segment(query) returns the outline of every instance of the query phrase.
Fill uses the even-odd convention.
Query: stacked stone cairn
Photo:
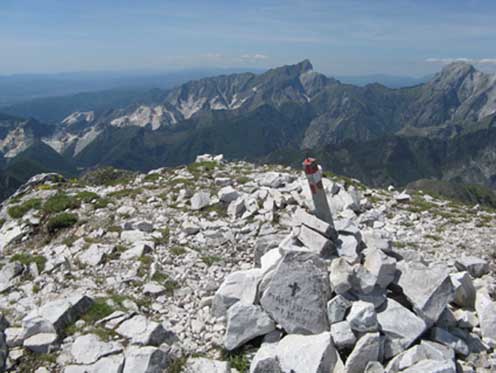
[[[473,353],[493,350],[496,344],[496,303],[489,297],[489,291],[481,277],[489,271],[488,262],[472,257],[464,257],[455,262],[457,272],[451,272],[442,264],[425,263],[419,256],[403,257],[393,251],[388,241],[369,235],[362,235],[359,228],[348,221],[329,224],[300,208],[295,214],[293,231],[275,248],[257,254],[257,268],[235,272],[228,276],[215,294],[212,311],[216,317],[225,317],[227,324],[223,348],[233,352],[249,342],[260,346],[252,360],[250,373],[323,373],[336,372],[359,373],[399,372],[412,373],[438,372],[449,373],[472,371],[464,361]]]

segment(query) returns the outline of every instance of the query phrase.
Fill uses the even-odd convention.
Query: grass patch
[[[60,230],[74,226],[78,221],[78,216],[74,214],[70,213],[62,213],[57,215],[50,218],[47,223],[47,229],[49,233],[53,234]]]
[[[43,207],[43,211],[48,214],[57,213],[62,212],[69,209],[75,209],[80,207],[80,202],[77,198],[69,196],[65,193],[60,192],[49,198],[44,204]]]
[[[151,256],[147,255],[142,255],[138,260],[140,263],[137,273],[138,277],[145,277],[150,271],[151,264],[153,263],[153,259]]]
[[[38,269],[41,273],[44,269],[46,264],[47,259],[44,256],[40,255],[35,255],[35,256],[25,253],[18,253],[14,255],[10,258],[11,263],[12,262],[18,262],[26,266],[27,267],[32,263],[36,263]]]
[[[187,361],[187,357],[185,356],[183,356],[179,358],[172,361],[172,362],[167,369],[167,373],[179,373],[183,372]]]
[[[173,255],[175,256],[179,256],[184,255],[187,251],[184,247],[180,246],[176,246],[169,248],[169,252]]]
[[[430,234],[426,234],[425,237],[426,239],[430,239],[436,241],[441,241],[442,239],[441,237],[436,235]]]
[[[16,367],[16,372],[25,373],[31,373],[35,371],[41,367],[47,367],[48,365],[52,365],[56,363],[56,357],[57,357],[54,353],[50,354],[44,354],[36,353],[32,352],[27,349],[25,349],[22,357],[19,361],[19,363]]]
[[[41,199],[31,199],[29,200],[24,202],[24,203],[17,205],[10,206],[7,211],[9,216],[14,219],[18,219],[23,217],[29,210],[34,209],[38,210],[42,207],[42,203]]]
[[[107,303],[107,298],[95,298],[94,302],[88,311],[80,318],[88,323],[93,324],[97,321],[106,317],[113,313],[116,310],[112,306]]]
[[[249,369],[250,365],[250,364],[246,355],[240,352],[233,351],[231,352],[224,350],[223,349],[221,354],[222,358],[222,359],[229,362],[231,366],[231,368],[237,369],[240,373],[247,373]]]
[[[202,215],[207,215],[211,213],[215,213],[220,217],[227,217],[227,204],[225,204],[220,202],[206,207],[201,210]]]
[[[167,184],[171,187],[173,188],[177,186],[193,187],[195,183],[194,180],[190,179],[182,178],[176,178],[176,179],[169,180]]]
[[[168,227],[161,229],[161,237],[154,237],[153,239],[156,245],[166,245],[169,241],[170,234],[170,230]]]
[[[187,166],[188,171],[197,178],[201,176],[206,176],[216,169],[219,164],[215,161],[205,161],[203,162],[196,162],[191,164]]]
[[[144,181],[147,182],[157,182],[160,177],[161,176],[157,173],[152,173],[154,174],[149,174],[144,177]]]
[[[241,184],[245,184],[248,183],[251,179],[249,177],[245,176],[241,176],[236,179],[237,183],[243,185]]]
[[[112,192],[108,194],[108,197],[119,199],[120,199],[128,197],[130,198],[134,198],[143,192],[143,189],[139,188],[137,189],[125,189],[118,191]]]
[[[99,199],[100,197],[97,193],[86,191],[82,191],[76,195],[76,198],[82,202],[86,203],[90,203]]]
[[[204,255],[206,256],[202,256],[201,259],[206,265],[210,266],[217,262],[221,261],[223,259],[219,256],[215,255]]]
[[[105,208],[111,203],[111,199],[109,198],[99,198],[93,205],[95,209],[100,209]]]

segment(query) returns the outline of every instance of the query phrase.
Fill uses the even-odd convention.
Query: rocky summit
[[[78,179],[67,179],[57,174],[36,175],[1,205],[0,252],[0,370],[13,372],[118,373],[164,372],[213,373],[445,372],[496,372],[496,211],[439,199],[420,191],[410,194],[395,190],[369,189],[354,179],[324,178],[323,182],[333,217],[332,224],[316,218],[310,190],[304,172],[279,166],[224,161],[222,156],[202,155],[190,166],[158,169],[142,175],[108,169],[94,171]]]

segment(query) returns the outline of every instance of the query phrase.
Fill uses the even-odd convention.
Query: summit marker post
[[[312,196],[315,208],[315,213],[318,218],[332,225],[333,227],[333,221],[332,216],[328,202],[323,185],[322,180],[322,169],[320,165],[318,165],[317,160],[313,158],[306,158],[303,163],[304,170],[308,181]]]

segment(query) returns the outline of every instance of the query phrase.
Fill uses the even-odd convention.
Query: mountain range
[[[0,147],[3,169],[0,179],[4,181],[19,160],[30,163],[29,171],[42,167],[72,174],[85,169],[106,165],[142,171],[163,166],[172,166],[191,162],[199,153],[224,153],[227,158],[270,161],[298,166],[304,156],[317,155],[327,169],[376,185],[392,184],[401,185],[423,178],[433,178],[496,187],[496,75],[486,74],[465,63],[451,63],[428,81],[411,87],[394,89],[378,84],[359,86],[348,84],[314,71],[309,60],[297,64],[272,69],[260,74],[236,73],[191,81],[171,89],[156,89],[119,100],[108,100],[101,105],[86,105],[84,96],[71,113],[47,124],[35,119],[23,119],[16,116],[22,112],[7,108],[8,115],[0,115]],[[65,101],[61,99],[52,101],[53,107]]]

